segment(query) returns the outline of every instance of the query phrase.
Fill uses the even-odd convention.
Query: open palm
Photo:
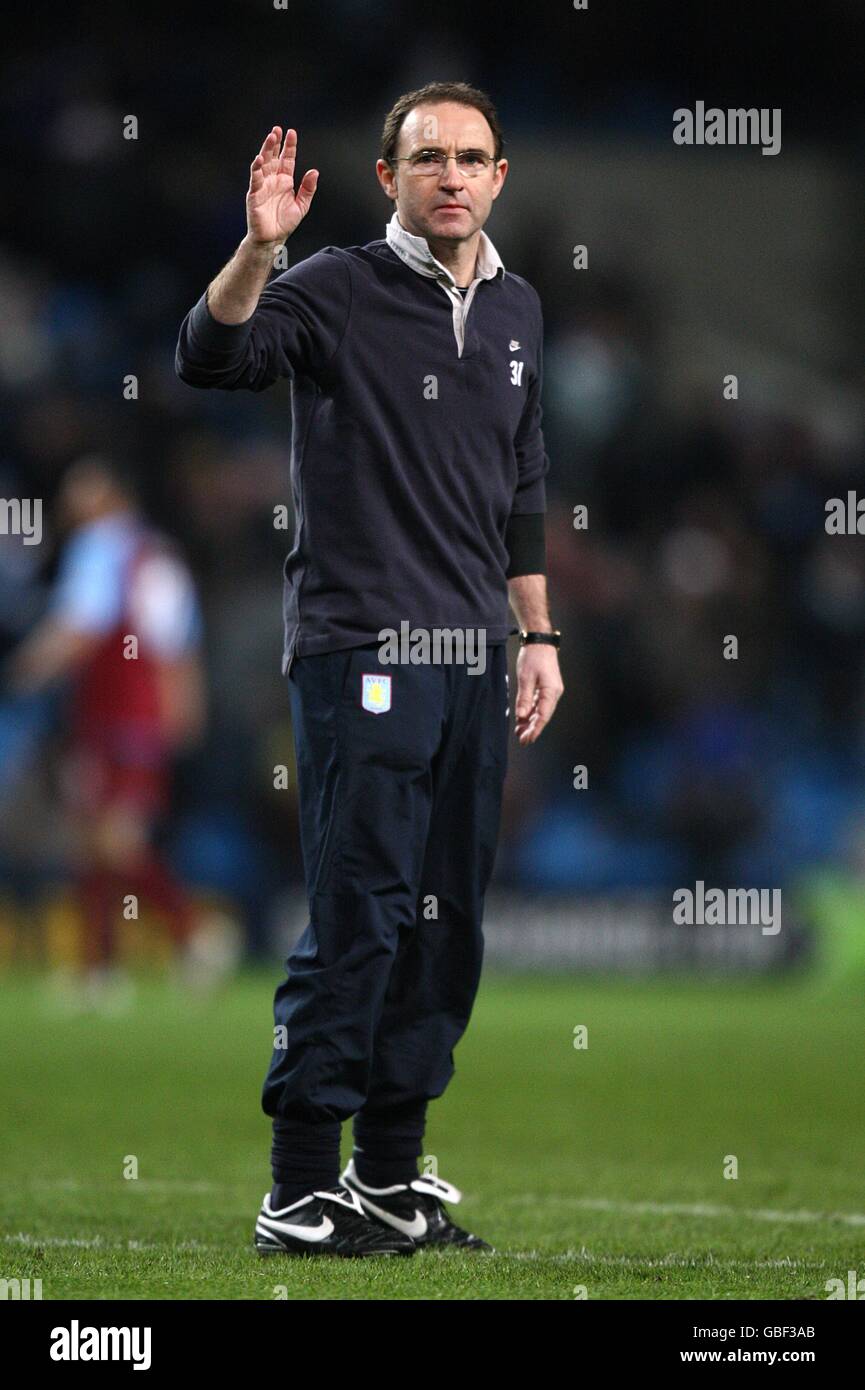
[[[293,129],[287,129],[284,146],[280,152],[282,129],[275,126],[264,141],[260,152],[252,162],[249,188],[246,199],[248,234],[252,241],[264,243],[280,243],[293,233],[310,208],[317,186],[318,170],[308,170],[295,192],[294,177],[297,148],[297,132]]]

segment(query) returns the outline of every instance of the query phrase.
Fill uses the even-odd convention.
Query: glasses
[[[476,177],[497,161],[483,151],[469,150],[460,152],[455,156],[450,156],[441,151],[424,149],[416,152],[410,156],[394,158],[390,163],[407,162],[407,172],[413,175],[426,176],[438,174],[446,168],[449,159],[454,158],[461,173],[468,177]]]

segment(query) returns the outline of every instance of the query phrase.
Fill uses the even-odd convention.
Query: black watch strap
[[[538,632],[520,631],[520,645],[523,646],[534,643],[551,645],[558,649],[561,642],[561,633],[558,629],[550,632]]]

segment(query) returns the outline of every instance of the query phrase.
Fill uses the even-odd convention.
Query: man
[[[384,239],[348,249],[328,247],[266,283],[276,252],[310,209],[319,177],[313,168],[294,189],[297,133],[274,127],[251,166],[246,237],[181,326],[175,365],[189,384],[261,391],[280,376],[291,377],[293,424],[291,465],[297,536],[285,566],[285,654],[298,767],[310,922],[290,957],[275,999],[275,1047],[262,1098],[273,1123],[273,1188],[260,1210],[254,1242],[262,1253],[409,1254],[424,1244],[490,1250],[490,1245],[454,1225],[443,1204],[461,1198],[455,1186],[417,1173],[428,1100],[442,1095],[454,1071],[452,1051],[467,1026],[481,973],[483,899],[493,866],[506,764],[508,597],[523,628],[515,731],[522,744],[535,742],[564,691],[547,607],[543,534],[546,458],[540,425],[542,321],[537,293],[505,268],[483,228],[508,173],[496,110],[485,94],[462,83],[435,83],[401,97],[385,121],[377,176],[395,209]],[[480,638],[489,667],[383,661],[382,637],[407,625],[422,635],[457,631]],[[354,1115],[352,1160],[339,1179],[340,1122]]]
[[[85,924],[83,948],[89,990],[98,999],[117,984],[117,927],[126,894],[135,893],[162,912],[175,944],[190,950],[197,925],[191,902],[154,845],[153,831],[168,807],[172,760],[179,750],[200,736],[204,720],[204,685],[200,654],[201,622],[198,601],[189,571],[169,541],[143,519],[123,468],[106,457],[92,453],[80,459],[65,473],[57,499],[57,518],[68,534],[48,612],[10,657],[10,684],[17,693],[36,692],[66,678],[70,697],[64,776],[68,801],[79,840],[78,890]]]

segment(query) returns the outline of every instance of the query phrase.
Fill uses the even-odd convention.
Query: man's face
[[[385,191],[396,203],[400,222],[407,231],[430,240],[464,241],[482,228],[504,183],[508,165],[505,159],[472,177],[459,167],[455,159],[449,159],[445,167],[430,174],[413,174],[404,159],[394,169],[379,159],[376,172]],[[494,156],[494,139],[489,124],[480,111],[454,102],[418,106],[406,116],[400,132],[396,155],[405,157],[425,149],[440,149],[451,156],[470,149]]]
[[[98,463],[92,463],[87,459],[82,459],[71,467],[60,486],[56,502],[56,513],[60,526],[71,531],[101,517],[123,505],[123,498],[112,478]]]

